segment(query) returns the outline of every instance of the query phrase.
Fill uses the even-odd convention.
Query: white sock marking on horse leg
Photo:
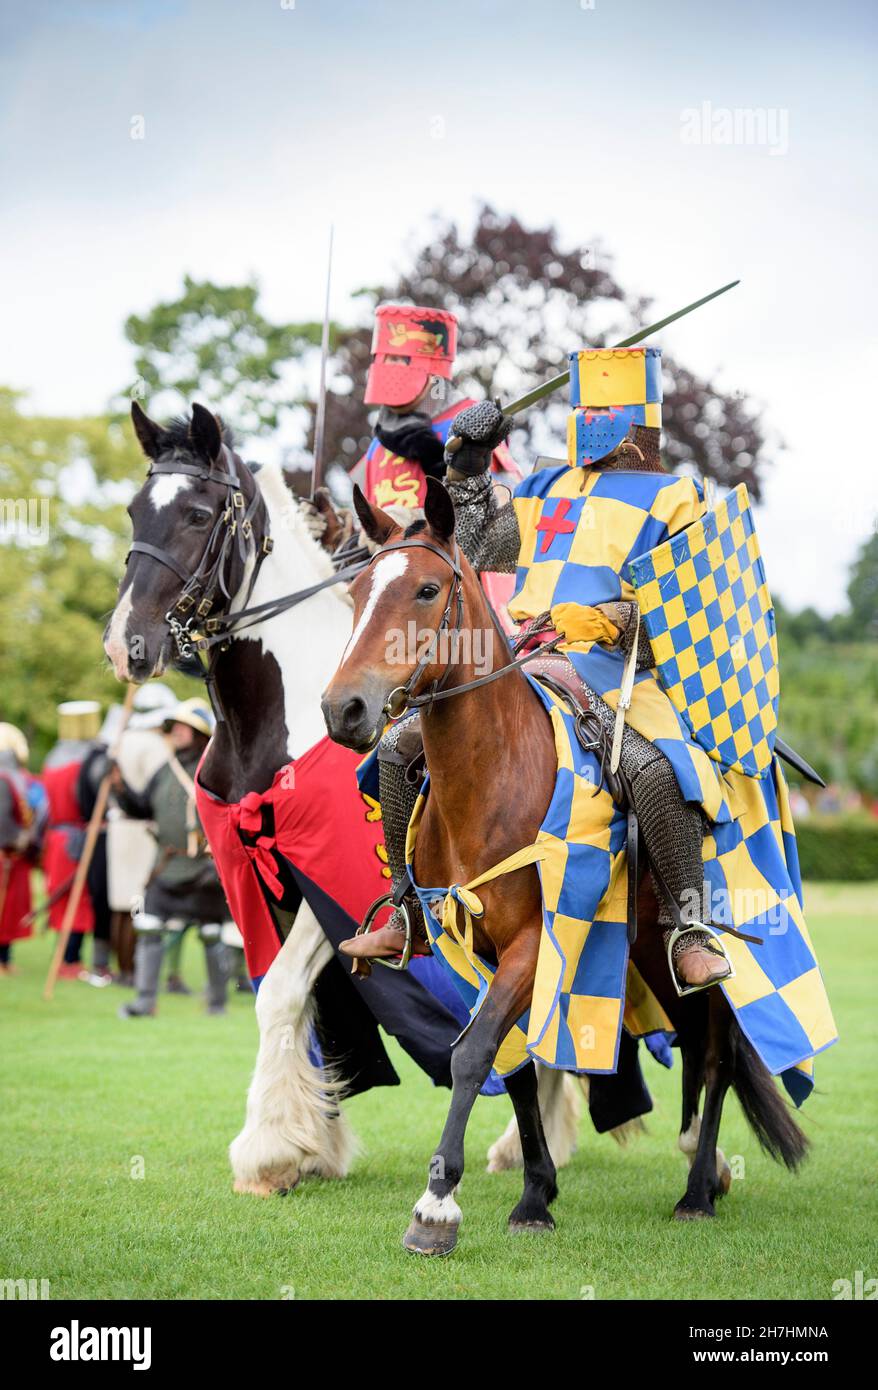
[[[455,1199],[453,1191],[441,1199],[432,1193],[429,1186],[416,1204],[413,1211],[415,1217],[426,1224],[451,1223],[458,1224],[462,1218],[462,1212]]]
[[[687,1158],[690,1169],[697,1150],[701,1127],[701,1117],[696,1113],[692,1118],[688,1129],[680,1134],[678,1138],[678,1146],[680,1150]]]
[[[409,562],[408,556],[399,550],[380,558],[374,566],[370,593],[361,615],[343,655],[340,666],[344,665],[351,655],[364,630],[370,621],[380,598],[390,583],[401,576],[407,569]]]

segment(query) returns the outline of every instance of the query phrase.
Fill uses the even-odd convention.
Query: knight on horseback
[[[454,418],[476,401],[456,394],[451,378],[457,346],[459,321],[451,311],[388,303],[377,307],[371,349],[372,357],[363,401],[367,407],[379,406],[369,447],[349,475],[371,503],[382,508],[403,525],[423,507],[428,477],[444,479],[446,468],[444,452]],[[329,494],[323,488],[305,507],[310,531],[328,549],[346,537],[346,528],[329,503]],[[486,466],[494,481],[512,488],[522,476],[503,440],[490,452]],[[481,583],[495,608],[505,617],[505,604],[514,589],[509,575],[484,572]]]
[[[635,348],[575,353],[566,463],[537,469],[517,489],[513,499],[501,504],[489,474],[491,460],[513,425],[491,401],[469,406],[455,416],[446,450],[446,483],[455,505],[459,545],[476,570],[518,574],[516,590],[508,609],[522,629],[521,649],[551,642],[569,658],[579,679],[580,693],[602,727],[607,750],[615,742],[612,771],[619,768],[628,786],[650,862],[660,909],[659,918],[680,993],[703,989],[728,978],[732,969],[718,938],[697,919],[704,895],[703,845],[705,810],[685,754],[665,742],[665,751],[626,720],[626,705],[633,695],[638,707],[667,699],[655,680],[652,647],[640,620],[628,560],[696,522],[707,511],[702,488],[692,477],[668,475],[660,459],[661,378],[660,348]],[[394,727],[379,749],[380,791],[390,863],[397,887],[403,882],[405,830],[419,790],[409,769],[418,765],[417,713]],[[344,948],[354,955],[382,955],[399,950],[401,923],[396,920],[379,933],[356,938]],[[602,695],[627,686],[629,695],[612,706]]]

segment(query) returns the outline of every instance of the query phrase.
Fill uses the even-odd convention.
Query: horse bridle
[[[435,659],[441,635],[447,631],[452,637],[460,632],[464,612],[463,581],[458,542],[455,538],[453,556],[437,545],[422,537],[409,537],[387,544],[373,554],[368,564],[395,550],[418,548],[427,550],[438,556],[451,568],[453,577],[441,620],[427,649],[405,683],[394,688],[388,696],[382,711],[389,719],[400,719],[408,710],[424,708],[430,709],[435,702],[484,686],[524,666],[529,662],[554,650],[565,639],[560,635],[493,672],[457,686],[445,688],[451,673],[450,656],[440,677],[432,682],[427,691],[415,695],[415,689],[424,673]],[[454,626],[450,627],[452,602],[457,598]]]
[[[390,691],[382,711],[390,718],[400,718],[408,709],[432,704],[450,676],[451,666],[449,659],[441,676],[432,683],[429,692],[417,696],[412,693],[426,670],[434,662],[442,632],[448,632],[453,635],[460,632],[464,612],[463,580],[458,543],[455,538],[453,557],[438,546],[423,538],[411,537],[401,539],[381,547],[370,559],[369,564],[378,558],[396,550],[416,548],[425,549],[438,556],[451,568],[453,575],[441,620],[430,643],[406,682]],[[452,602],[456,599],[455,627],[450,627]]]
[[[195,463],[181,457],[178,450],[152,461],[147,478],[163,474],[182,474],[225,485],[225,504],[216,520],[195,571],[189,573],[168,550],[145,542],[133,541],[125,561],[133,554],[145,554],[175,573],[184,583],[179,595],[165,616],[180,660],[187,660],[197,653],[202,660],[203,674],[217,719],[224,717],[215,690],[215,661],[219,651],[225,650],[238,631],[265,621],[292,608],[325,588],[352,580],[364,566],[361,547],[353,551],[340,551],[332,560],[338,567],[334,574],[306,588],[253,607],[247,607],[263,561],[272,551],[275,543],[268,533],[268,512],[258,484],[248,505],[231,449],[223,443],[221,456],[209,463]],[[216,611],[220,598],[230,605],[234,597],[228,582],[227,561],[235,550],[245,572],[250,553],[255,557],[243,605],[234,611]],[[253,523],[260,519],[263,539],[257,542]]]
[[[175,573],[183,582],[183,589],[165,616],[180,659],[189,659],[202,635],[192,632],[192,624],[197,621],[203,624],[204,633],[213,636],[220,631],[220,616],[211,617],[219,596],[231,603],[233,595],[228,590],[227,560],[235,549],[245,571],[250,549],[257,551],[246,597],[251,595],[263,558],[273,550],[273,542],[267,532],[267,512],[258,485],[250,502],[246,503],[232,451],[223,443],[218,460],[197,464],[179,456],[179,450],[151,462],[148,479],[158,475],[181,474],[225,485],[226,491],[225,504],[215,522],[195,571],[189,573],[168,550],[142,541],[132,542],[126,561],[135,553],[148,555]],[[256,548],[253,522],[262,507],[266,528],[261,544]]]

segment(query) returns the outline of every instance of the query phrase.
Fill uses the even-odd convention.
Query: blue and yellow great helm
[[[661,428],[662,379],[661,374],[661,349],[653,347],[588,349],[570,354],[570,387],[572,412],[568,420],[568,457],[571,465],[587,466],[605,457],[616,449],[635,424]]]

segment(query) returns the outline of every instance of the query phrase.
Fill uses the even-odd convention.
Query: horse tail
[[[784,1163],[788,1169],[795,1170],[805,1157],[810,1143],[795,1121],[790,1107],[781,1094],[773,1077],[741,1030],[736,1020],[730,1022],[730,1036],[732,1067],[732,1083],[746,1118],[760,1145],[775,1161]]]

